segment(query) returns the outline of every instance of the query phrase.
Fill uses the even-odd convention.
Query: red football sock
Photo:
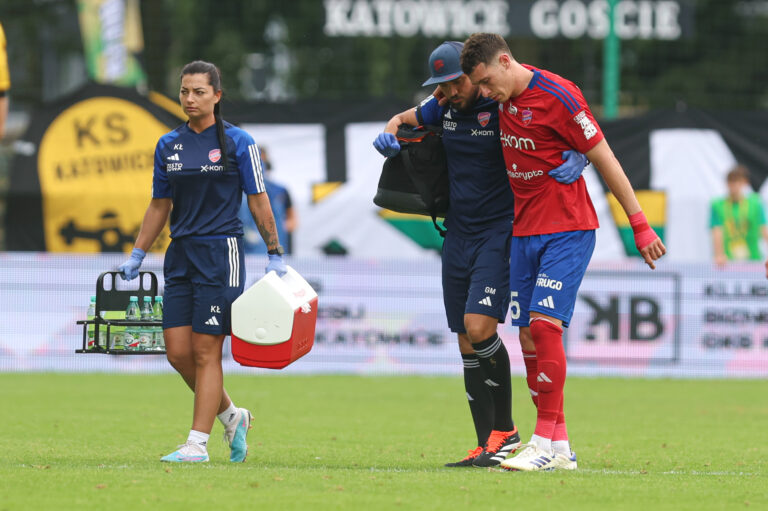
[[[535,344],[537,356],[537,380],[538,406],[537,421],[534,434],[543,438],[552,439],[560,411],[566,374],[566,362],[562,339],[562,328],[546,320],[534,318],[531,322],[531,332]]]
[[[558,414],[554,432],[552,439],[554,441],[569,441],[567,430],[564,414],[564,399],[561,399],[560,410]]]
[[[522,350],[524,364],[526,371],[526,378],[530,394],[534,405],[538,407],[537,376],[537,363],[536,352]]]

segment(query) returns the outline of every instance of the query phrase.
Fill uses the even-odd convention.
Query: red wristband
[[[643,211],[628,216],[630,224],[633,230],[636,245],[639,250],[641,250],[653,242],[658,236],[648,223]]]
[[[628,215],[629,223],[632,228],[634,233],[637,234],[646,230],[650,229],[650,225],[648,223],[645,215],[642,210],[632,215]]]

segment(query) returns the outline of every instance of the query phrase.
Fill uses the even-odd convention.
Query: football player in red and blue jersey
[[[497,34],[477,33],[467,39],[461,55],[462,70],[479,89],[482,96],[498,103],[500,136],[509,183],[515,197],[515,227],[510,249],[510,287],[512,324],[520,327],[521,345],[533,344],[535,351],[524,351],[528,383],[537,405],[537,422],[531,441],[520,448],[516,456],[500,464],[506,469],[527,471],[577,468],[576,458],[570,448],[563,409],[563,391],[566,375],[566,361],[562,338],[563,328],[567,327],[572,316],[577,292],[594,249],[598,220],[583,178],[567,185],[550,178],[548,171],[562,163],[562,154],[568,150],[576,150],[586,155],[601,175],[629,218],[640,254],[651,269],[666,250],[660,239],[649,225],[623,169],[611,150],[578,87],[559,75],[516,62],[504,39]]]
[[[273,216],[264,186],[259,150],[248,133],[222,120],[219,107],[222,93],[220,73],[216,66],[208,62],[194,61],[183,67],[179,100],[190,121],[160,138],[155,151],[152,197],[130,258],[119,267],[122,277],[128,280],[136,279],[144,256],[170,217],[170,243],[164,259],[164,307],[163,328],[168,360],[195,394],[192,427],[185,444],[161,460],[169,462],[208,462],[207,442],[217,414],[224,427],[230,450],[230,462],[243,462],[247,454],[246,435],[251,426],[252,415],[248,409],[236,407],[223,387],[222,350],[224,337],[230,332],[231,303],[243,292],[245,279],[242,224],[238,217],[242,193],[246,192],[253,217],[268,248],[269,262],[266,270],[284,274],[286,270]]]
[[[496,466],[520,445],[520,437],[512,419],[510,366],[508,353],[497,332],[497,323],[504,322],[509,304],[509,242],[514,214],[514,197],[508,185],[499,138],[499,119],[497,103],[480,96],[479,90],[461,70],[459,57],[464,44],[449,40],[434,50],[429,59],[430,77],[423,85],[439,85],[436,93],[443,101],[432,95],[415,107],[392,117],[373,145],[387,158],[401,151],[395,135],[400,124],[440,126],[448,163],[449,181],[449,209],[445,219],[446,234],[442,252],[442,282],[444,302],[449,328],[458,335],[459,348],[463,362],[465,388],[478,442],[463,460],[445,465],[451,467],[474,466]],[[580,176],[586,161],[583,155],[574,152],[567,162],[552,173],[558,178],[570,183]]]

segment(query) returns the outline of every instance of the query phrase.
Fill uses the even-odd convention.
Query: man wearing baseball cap
[[[432,52],[428,61],[430,76],[422,85],[437,85],[437,89],[416,107],[393,116],[372,144],[383,155],[390,158],[401,150],[395,135],[400,124],[443,126],[442,138],[448,161],[450,206],[444,223],[447,230],[442,251],[442,282],[444,302],[449,329],[456,333],[463,364],[465,389],[477,437],[477,447],[469,450],[469,455],[457,462],[445,464],[450,467],[476,466],[487,467],[498,465],[520,445],[520,437],[512,419],[510,366],[508,353],[497,332],[497,325],[504,322],[510,304],[508,259],[514,209],[513,194],[510,188],[499,138],[498,103],[481,96],[479,90],[461,70],[460,57],[464,43],[446,40]],[[570,152],[561,166],[548,173],[560,183],[571,183],[580,177],[587,159],[579,153]],[[524,352],[534,350],[533,346],[523,346]],[[520,313],[512,307],[512,316]]]
[[[454,80],[463,74],[459,61],[463,43],[455,41],[446,41],[435,49],[430,56],[429,65],[431,77],[422,84],[424,86],[442,83],[448,81]]]

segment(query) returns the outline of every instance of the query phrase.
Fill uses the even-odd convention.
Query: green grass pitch
[[[475,469],[445,469],[443,463],[460,459],[473,444],[473,433],[461,378],[258,375],[225,377],[226,386],[239,406],[250,407],[257,419],[249,437],[251,447],[246,464],[229,464],[220,424],[215,424],[209,448],[211,463],[196,465],[161,464],[158,460],[185,440],[191,421],[192,395],[177,375],[43,374],[0,374],[0,510],[240,509],[363,510],[429,510],[626,509],[651,510],[768,509],[768,381],[569,379],[566,389],[566,412],[573,446],[579,457],[578,472],[513,473]],[[524,440],[530,437],[535,415],[522,377],[515,377],[514,414]]]

